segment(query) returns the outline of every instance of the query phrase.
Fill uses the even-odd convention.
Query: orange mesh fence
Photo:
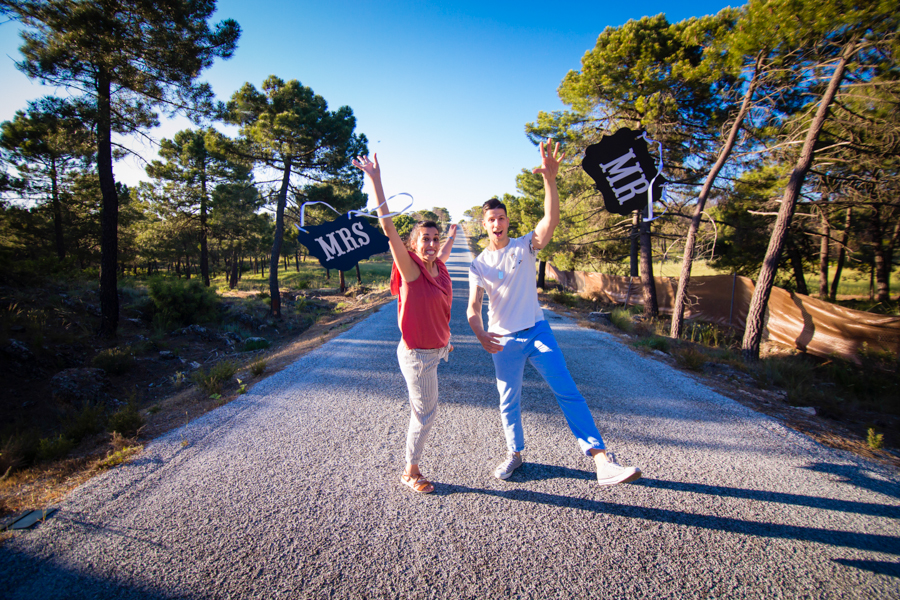
[[[864,347],[874,351],[888,351],[896,356],[900,350],[900,318],[879,315],[845,308],[813,298],[773,287],[766,312],[763,338],[816,355],[826,357],[836,355],[851,361],[859,361],[859,351]],[[685,319],[695,319],[743,330],[755,286],[749,278],[730,275],[692,277],[687,294]],[[643,305],[643,292],[639,278],[613,276],[597,273],[559,271],[547,263],[547,274],[568,289],[609,303]],[[656,277],[655,282],[659,311],[664,314],[671,314],[678,283],[678,278]]]

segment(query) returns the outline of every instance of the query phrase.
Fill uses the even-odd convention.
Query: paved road
[[[636,354],[611,335],[579,328],[563,318],[546,313],[604,436],[622,462],[642,466],[645,477],[634,484],[605,488],[595,485],[591,461],[580,454],[553,398],[530,367],[525,382],[526,465],[504,483],[489,473],[504,454],[491,361],[465,324],[467,253],[460,239],[450,261],[455,290],[452,326],[456,350],[440,369],[441,407],[422,469],[436,483],[436,493],[420,497],[399,485],[409,407],[394,351],[399,337],[393,303],[227,405],[151,443],[135,461],[92,480],[68,496],[52,519],[0,546],[0,597],[13,599],[136,598],[145,599],[274,598],[897,598],[900,590],[900,477],[870,462],[820,446],[664,365]]]

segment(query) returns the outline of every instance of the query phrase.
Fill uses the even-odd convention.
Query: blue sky
[[[243,30],[234,58],[219,62],[201,75],[223,101],[247,81],[258,87],[271,73],[285,80],[296,79],[325,98],[331,109],[350,105],[357,118],[357,130],[368,137],[370,152],[378,152],[387,195],[406,192],[415,198],[414,209],[449,208],[455,221],[462,218],[462,212],[493,196],[515,192],[515,175],[540,164],[537,150],[524,135],[524,126],[540,112],[564,109],[555,91],[568,70],[579,70],[581,58],[604,28],[649,15],[665,13],[671,22],[715,12],[735,2],[700,0],[689,3],[641,2],[459,2],[441,4],[429,2],[340,3],[219,0],[214,21],[233,17]],[[0,121],[10,119],[32,99],[66,91],[43,87],[15,70],[20,41],[15,23],[0,24]],[[116,164],[116,179],[132,185],[146,177],[140,162],[132,158]],[[156,139],[170,137],[189,123],[173,120],[150,133]],[[148,160],[156,158],[156,147],[133,139],[125,142]]]

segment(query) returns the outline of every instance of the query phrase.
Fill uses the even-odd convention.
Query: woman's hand
[[[380,177],[380,168],[378,166],[377,153],[373,155],[374,160],[372,160],[367,156],[359,156],[352,160],[352,164],[363,171],[372,178]]]

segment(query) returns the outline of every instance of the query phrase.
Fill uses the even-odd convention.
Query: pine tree
[[[170,112],[184,110],[195,113],[212,109],[212,92],[208,85],[197,82],[196,77],[218,57],[229,58],[234,50],[241,29],[234,20],[225,20],[212,29],[207,22],[215,10],[215,1],[158,0],[151,2],[136,0],[0,0],[0,11],[23,24],[21,51],[24,59],[16,65],[26,74],[49,85],[68,88],[84,95],[96,108],[97,169],[103,198],[100,288],[101,320],[99,333],[103,336],[115,336],[119,315],[117,287],[118,240],[117,236],[119,203],[113,169],[112,132],[133,133],[157,124],[158,116],[154,109],[160,107]]]

